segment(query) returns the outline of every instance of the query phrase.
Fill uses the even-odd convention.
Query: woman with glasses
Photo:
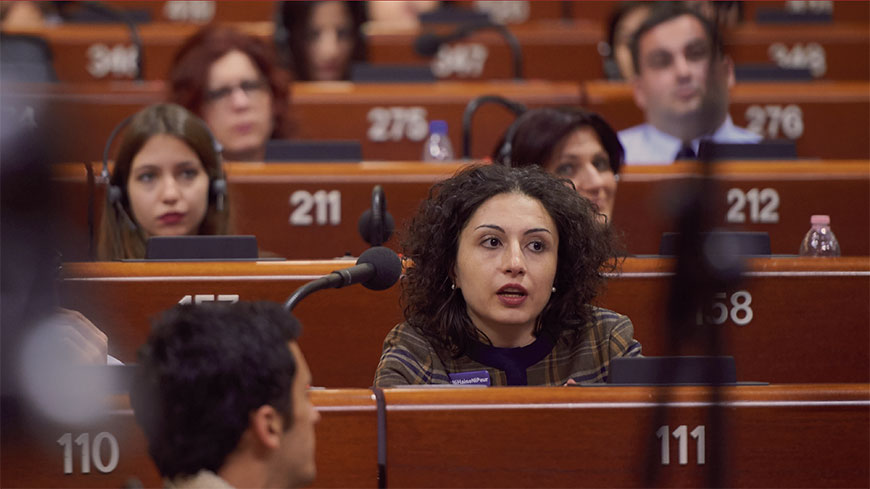
[[[224,159],[231,161],[263,161],[267,140],[289,137],[289,80],[286,74],[276,66],[273,53],[268,45],[262,41],[225,26],[207,26],[187,40],[176,54],[169,75],[170,100],[192,111],[204,119],[223,148]]]

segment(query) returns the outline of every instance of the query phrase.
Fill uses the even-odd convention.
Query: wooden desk
[[[853,345],[870,344],[870,257],[829,259],[807,258],[756,258],[747,260],[743,283],[721,292],[708,311],[702,312],[714,326],[697,327],[719,327],[722,351],[736,358],[738,380],[774,382],[870,382],[870,353]],[[611,279],[596,303],[629,316],[635,326],[635,337],[642,343],[644,355],[657,356],[673,354],[668,345],[667,303],[670,291],[674,261],[667,259],[627,259],[621,273]],[[684,338],[685,344],[676,354],[708,354],[701,338]]]
[[[737,64],[766,63],[791,68],[809,68],[814,78],[829,80],[870,80],[870,39],[866,21],[834,24],[785,25],[745,23],[731,29],[725,36],[725,51]],[[601,56],[598,52],[598,43],[607,37],[605,22],[585,21],[540,20],[535,22],[509,27],[520,43],[524,65],[523,77],[571,81],[591,81],[604,78]],[[371,29],[369,37],[370,60],[374,63],[430,65],[438,79],[511,78],[514,73],[511,53],[503,37],[493,32],[480,32],[441,48],[433,60],[418,55],[413,48],[414,41],[420,33],[432,30],[429,26],[411,30]]]
[[[385,389],[385,421],[386,479],[380,487],[650,487],[647,469],[653,468],[657,487],[701,487],[709,484],[706,471],[720,457],[724,460],[722,484],[731,487],[860,487],[867,480],[870,445],[870,387],[865,383],[724,387],[717,402],[706,387],[614,387],[446,389],[428,390]],[[123,396],[107,417],[92,425],[71,427],[28,424],[4,424],[1,479],[4,487],[117,488],[134,476],[146,487],[163,487],[146,450],[144,439]],[[366,389],[311,391],[311,398],[323,418],[316,427],[318,476],[313,487],[378,487],[376,408],[373,393]],[[90,444],[100,436],[100,457],[90,454],[91,473],[81,473],[80,447],[69,441],[73,454],[69,475],[64,473],[63,446],[56,441],[68,433],[73,440],[87,432]],[[110,439],[116,441],[117,464],[109,470],[112,452]],[[719,407],[720,422],[710,418],[711,407]],[[668,464],[661,463],[666,452]]]
[[[61,288],[62,302],[82,312],[110,336],[109,347],[111,354],[125,362],[135,362],[135,352],[144,342],[150,329],[150,321],[161,312],[182,301],[195,302],[249,300],[267,300],[282,303],[300,286],[334,270],[353,266],[353,259],[315,262],[155,263],[66,263]],[[332,387],[366,387],[371,385],[386,333],[403,319],[398,301],[399,285],[385,291],[372,291],[359,286],[319,291],[302,301],[293,312],[304,325],[300,342],[312,372],[314,385]]]
[[[870,85],[865,82],[815,82],[807,83],[738,83],[731,91],[730,113],[736,125],[748,128],[769,139],[790,139],[795,141],[798,156],[802,158],[847,159],[870,159],[870,146],[866,141],[870,128]],[[618,130],[645,122],[643,113],[635,104],[629,84],[608,82],[589,82],[584,84],[585,107],[602,114]],[[836,144],[832,144],[831,136],[836,133]]]
[[[414,215],[432,184],[455,173],[463,164],[439,164],[366,162],[357,164],[226,164],[232,217],[238,234],[256,234],[260,247],[289,259],[329,259],[349,253],[357,256],[368,246],[358,234],[357,223],[360,215],[371,206],[371,190],[377,183],[384,188],[388,210],[395,219],[397,232]],[[796,254],[812,214],[829,214],[844,255],[870,256],[870,236],[866,231],[870,216],[870,168],[867,161],[839,162],[722,162],[715,166],[719,190],[713,195],[716,225],[727,229],[769,232],[773,254]],[[625,234],[624,243],[632,254],[656,254],[662,233],[676,230],[674,200],[679,199],[682,184],[693,179],[700,169],[687,163],[661,166],[627,166],[621,178],[613,215],[613,225]],[[87,260],[87,190],[84,165],[59,165],[56,182],[65,203],[63,224],[69,228],[61,248],[65,261]],[[96,224],[104,203],[104,185],[96,185]],[[385,244],[398,250],[397,237]],[[97,175],[102,169],[96,164],[94,171]]]
[[[723,351],[736,357],[739,379],[775,382],[870,382],[870,352],[854,346],[870,344],[870,259],[866,257],[830,259],[750,259],[747,280],[718,299],[725,311],[721,326]],[[109,352],[125,362],[135,361],[134,351],[143,343],[149,330],[149,319],[182,300],[196,301],[233,300],[269,300],[283,302],[296,288],[318,276],[354,264],[348,260],[332,262],[183,263],[66,263],[59,289],[63,306],[81,311],[109,336]],[[305,299],[294,311],[304,326],[300,343],[311,367],[315,385],[330,387],[370,387],[387,332],[402,320],[399,284],[385,291],[373,292],[359,286],[321,291]],[[597,304],[630,316],[635,326],[635,334],[647,355],[668,354],[665,311],[673,260],[628,258],[621,273],[611,278]],[[700,353],[698,345],[689,345],[683,353]],[[721,309],[713,306],[709,315],[719,317]]]
[[[712,398],[705,387],[681,387],[668,390],[642,387],[512,388],[425,390],[386,390],[387,414],[387,485],[399,487],[652,487],[646,476],[647,467],[655,468],[655,487],[709,487],[707,472],[718,456],[724,459],[721,469],[723,487],[862,487],[870,477],[870,387],[866,384],[848,385],[793,385],[722,388],[720,404],[721,423],[714,423],[709,416]],[[667,402],[667,412],[657,410],[658,402]],[[668,464],[661,463],[664,453],[669,454]]]
[[[726,162],[714,164],[715,190],[710,197],[715,214],[714,225],[723,229],[766,232],[770,235],[772,253],[777,254],[796,254],[804,235],[810,228],[809,217],[814,214],[827,214],[831,216],[832,228],[840,243],[843,256],[861,256],[870,254],[870,234],[866,225],[870,220],[870,164],[866,161],[848,161],[800,162]],[[620,180],[613,216],[614,226],[625,233],[624,240],[630,252],[637,254],[657,254],[662,233],[677,231],[676,215],[686,184],[695,179],[686,177],[699,169],[695,165],[681,163],[661,166],[627,166]]]
[[[462,155],[462,115],[469,101],[483,95],[499,95],[532,107],[548,107],[581,104],[580,86],[576,83],[537,81],[518,83],[506,81],[474,81],[470,82],[440,82],[432,84],[409,84],[295,83],[290,88],[292,100],[291,115],[298,129],[294,137],[301,139],[336,139],[361,141],[363,160],[387,160],[412,161],[421,159],[423,142],[428,135],[429,120],[446,120],[457,159]],[[112,130],[121,120],[147,105],[165,100],[165,88],[162,82],[147,82],[141,85],[130,82],[117,82],[109,86],[101,83],[14,85],[4,95],[4,102],[22,106],[42,107],[42,117],[36,117],[49,134],[56,134],[55,150],[63,162],[100,160],[107,139]],[[489,155],[515,116],[500,106],[486,105],[478,111],[472,122],[472,156],[481,157]]]
[[[463,7],[493,12],[496,20],[510,25],[521,24],[543,20],[563,20],[567,18],[579,19],[597,22],[606,27],[609,17],[616,7],[612,1],[597,1],[569,2],[536,0],[530,1],[493,2],[459,1],[455,3]],[[760,1],[745,2],[742,6],[744,10],[743,19],[748,22],[754,21],[760,10],[777,10],[781,11],[830,13],[834,22],[870,22],[870,3],[858,1],[814,2],[779,0],[764,0]]]
[[[273,20],[276,8],[274,2],[268,1],[232,0],[186,2],[177,2],[162,0],[115,0],[106,2],[114,7],[127,10],[136,10],[149,12],[152,22],[170,22],[203,24],[214,21],[226,23],[251,22],[268,22]]]
[[[815,78],[830,80],[870,80],[870,38],[865,17],[843,22],[820,24],[757,24],[746,22],[731,29],[725,37],[726,51],[738,63],[771,63],[786,67],[810,68]],[[412,47],[419,33],[431,30],[430,26],[409,29],[373,24],[368,28],[368,60],[373,63],[426,65],[432,63],[433,71],[439,79],[506,79],[514,76],[510,51],[503,37],[492,32],[479,32],[443,48],[433,60],[417,55]],[[603,78],[602,60],[596,45],[607,37],[606,21],[576,18],[571,20],[545,19],[509,26],[521,46],[524,64],[524,78],[569,81],[583,81]],[[45,38],[51,47],[58,79],[67,82],[79,82],[100,80],[132,80],[136,74],[136,50],[124,25],[86,24],[64,24],[59,26],[11,29],[10,34],[28,34]],[[177,48],[201,27],[193,23],[157,22],[138,26],[145,53],[145,80],[165,80]],[[272,44],[274,24],[268,20],[256,22],[235,22],[234,27]],[[176,9],[181,17],[195,17],[209,13],[190,10]],[[250,16],[259,17],[261,8],[250,10]],[[443,32],[451,31],[453,27],[442,27]]]
[[[163,488],[163,483],[148,453],[145,437],[135,420],[126,395],[113,399],[114,408],[95,422],[74,426],[55,424],[30,416],[13,417],[19,423],[5,422],[0,457],[2,461],[2,487],[33,488],[122,488],[132,479],[149,488]],[[310,393],[312,402],[321,414],[321,420],[316,427],[316,462],[319,468],[316,482],[310,487],[377,487],[377,436],[375,400],[371,391],[362,389],[314,390]],[[83,455],[79,437],[87,433],[89,451],[96,445],[100,455],[98,459],[92,452]],[[58,441],[69,433],[69,439],[63,442],[71,448],[69,466],[65,468],[64,455],[65,446]],[[86,474],[82,469],[83,457],[89,459],[90,469]],[[111,464],[113,453],[117,455],[116,464]]]

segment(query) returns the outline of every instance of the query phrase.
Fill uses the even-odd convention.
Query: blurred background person
[[[366,2],[350,1],[287,1],[281,3],[279,11],[279,22],[276,26],[275,43],[278,51],[284,53],[286,64],[293,71],[295,79],[299,81],[336,81],[349,79],[351,65],[355,62],[364,62],[366,58],[366,40],[362,29],[367,19]]]
[[[202,120],[180,106],[173,104],[158,104],[147,107],[134,115],[124,130],[110,180],[98,237],[97,256],[99,260],[144,259],[146,241],[150,236],[205,235],[221,235],[230,233],[229,204],[219,150],[208,128]]]
[[[209,25],[184,42],[173,60],[169,75],[169,99],[200,116],[208,125],[223,148],[224,158],[230,161],[263,161],[267,140],[287,138],[291,131],[289,117],[289,78],[285,72],[276,66],[274,54],[270,47],[263,41],[225,26]]]
[[[696,159],[701,139],[732,143],[754,143],[761,139],[757,134],[735,126],[729,114],[729,90],[735,83],[733,62],[722,52],[722,41],[715,25],[706,18],[681,4],[668,3],[655,6],[647,19],[638,29],[631,41],[632,58],[636,75],[633,85],[635,103],[644,111],[646,123],[620,131],[619,137],[625,150],[627,164],[657,164],[670,163],[677,159]]]
[[[374,383],[378,387],[412,384],[559,385],[574,382],[599,382],[607,379],[610,358],[640,355],[641,346],[633,337],[633,325],[626,316],[591,305],[604,281],[604,270],[616,270],[618,253],[611,228],[600,224],[593,204],[578,195],[566,182],[536,167],[510,168],[499,165],[471,166],[436,184],[411,222],[402,244],[403,252],[414,264],[407,268],[402,288],[405,320],[388,333]]]
[[[507,132],[503,138],[512,136],[510,141],[498,145],[492,156],[495,162],[506,166],[519,167],[537,165],[558,176],[570,179],[579,193],[594,203],[599,213],[610,223],[614,205],[619,175],[623,162],[624,152],[616,133],[606,121],[596,113],[570,108],[541,108],[529,110],[519,117]]]
[[[634,77],[634,71],[630,47],[629,46],[632,35],[648,16],[654,2],[635,1],[617,3],[608,20],[608,37],[607,44],[601,48],[605,53],[604,69],[605,75],[609,80],[624,80],[631,81]]]
[[[395,1],[372,1],[366,2],[368,6],[368,14],[371,21],[389,28],[414,29],[420,26],[419,15],[424,12],[428,12],[439,9],[442,5],[442,1],[418,0],[397,0]]]

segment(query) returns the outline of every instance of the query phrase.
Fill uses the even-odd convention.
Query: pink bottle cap
[[[812,215],[811,218],[811,224],[816,225],[829,225],[830,223],[830,217],[827,215]]]

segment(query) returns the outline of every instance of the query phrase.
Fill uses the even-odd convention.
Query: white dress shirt
[[[684,144],[680,139],[659,130],[647,123],[646,123],[620,131],[618,137],[625,150],[625,164],[638,165],[666,164],[673,163],[675,157]],[[702,136],[692,140],[691,144],[697,155],[701,139],[708,139],[722,143],[757,143],[762,139],[760,135],[745,129],[735,126],[729,114],[720,127],[710,136]]]

